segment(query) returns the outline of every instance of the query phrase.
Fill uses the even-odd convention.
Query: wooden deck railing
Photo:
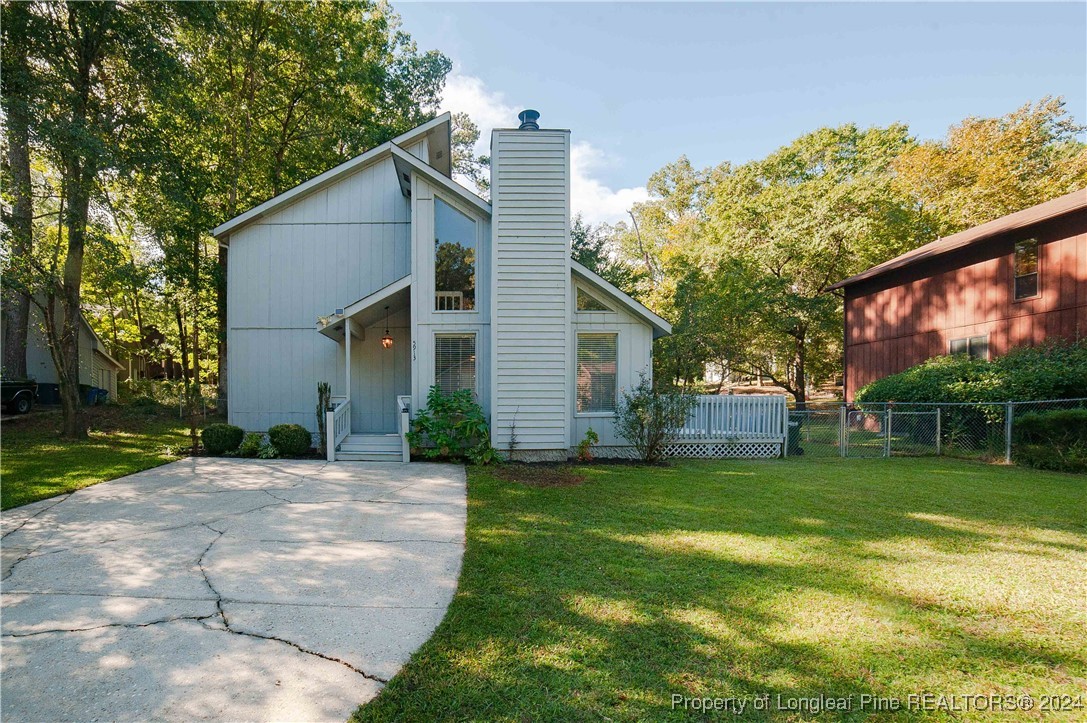
[[[785,441],[788,414],[784,395],[704,395],[699,397],[697,402],[689,414],[685,425],[679,432],[677,441],[698,441],[715,440],[728,441],[763,440]]]

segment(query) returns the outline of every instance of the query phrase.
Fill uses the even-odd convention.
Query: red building
[[[1087,188],[938,240],[835,284],[845,293],[845,399],[851,402],[857,390],[872,381],[906,369],[935,356],[962,352],[987,359],[1019,346],[1034,345],[1052,338],[1078,339],[1087,336]]]

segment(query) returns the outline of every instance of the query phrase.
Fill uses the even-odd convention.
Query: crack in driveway
[[[3,718],[47,717],[53,719],[192,717],[176,713],[192,703],[222,719],[345,717],[376,694],[436,628],[454,593],[464,547],[465,498],[463,468],[433,465],[384,468],[321,464],[291,483],[273,476],[299,467],[269,465],[269,488],[194,491],[192,486],[259,485],[258,463],[189,461],[181,473],[193,481],[164,488],[154,476],[127,481],[120,495],[75,496],[72,509],[33,526],[33,547],[14,563],[5,582],[4,639],[14,652],[5,658]],[[74,495],[68,495],[20,522],[8,535]],[[47,690],[71,684],[73,694],[54,700]],[[139,696],[115,696],[109,692],[138,684]],[[286,505],[292,510],[246,518],[268,508]],[[332,715],[307,714],[316,703]],[[282,708],[283,700],[297,700],[302,707]],[[40,562],[14,570],[31,557]],[[250,702],[236,703],[242,689]],[[97,531],[107,539],[86,540]],[[228,635],[204,636],[204,629]],[[110,629],[129,632],[96,635]]]
[[[388,680],[368,673],[361,669],[339,658],[308,649],[290,640],[277,636],[265,635],[237,629],[231,625],[225,609],[223,597],[212,583],[207,571],[203,563],[205,558],[212,548],[226,533],[208,525],[204,525],[210,530],[217,533],[200,555],[197,562],[205,583],[214,596],[217,609],[217,615],[221,618],[223,625],[221,629],[233,634],[274,641],[288,645],[306,654],[312,655],[344,666],[365,678],[384,685]],[[206,620],[214,616],[205,616],[200,620]]]

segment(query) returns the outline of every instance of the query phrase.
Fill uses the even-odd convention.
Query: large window
[[[951,340],[949,346],[949,353],[952,355],[967,355],[972,358],[977,359],[988,359],[988,335],[981,335],[972,337]]]
[[[578,413],[609,413],[615,411],[617,398],[617,334],[609,334],[585,333],[577,335],[577,391],[576,404]]]
[[[448,394],[463,389],[476,390],[476,338],[474,334],[442,334],[435,336],[435,384],[439,386],[443,393]]]
[[[439,198],[435,198],[435,310],[440,311],[462,311],[475,309],[476,250],[477,231],[475,221]]]
[[[1030,298],[1038,295],[1039,283],[1038,243],[1036,239],[1028,239],[1016,243],[1014,257],[1014,296],[1015,300]]]

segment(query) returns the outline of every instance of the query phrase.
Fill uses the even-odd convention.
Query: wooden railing
[[[714,440],[733,441],[750,440],[785,441],[788,416],[785,397],[781,395],[702,395],[689,413],[687,421],[677,436],[679,441]]]
[[[350,434],[351,428],[350,399],[338,403],[332,411],[326,412],[326,460],[335,462],[335,452],[340,443]]]

